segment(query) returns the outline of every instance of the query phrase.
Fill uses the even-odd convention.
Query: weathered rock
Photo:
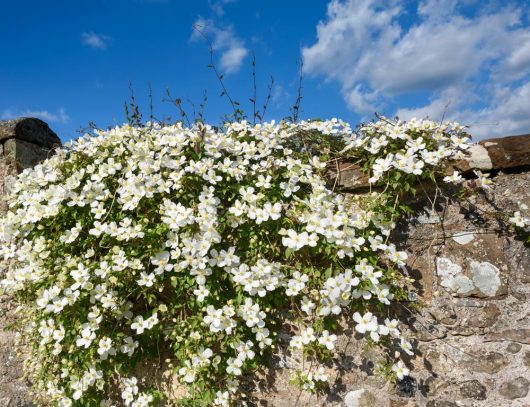
[[[341,160],[337,161],[334,161],[328,164],[327,169],[328,178],[335,187],[339,187],[351,190],[365,188],[369,186],[368,179],[366,175],[361,169],[359,165],[354,163],[352,160]]]
[[[15,164],[17,171],[32,167],[47,158],[51,154],[49,149],[23,140],[13,139],[5,140],[4,147],[4,155],[7,160]]]
[[[445,257],[438,257],[436,261],[436,268],[440,281],[440,285],[455,295],[462,296],[468,296],[473,295],[481,297],[494,297],[499,294],[503,284],[500,271],[496,266],[486,261],[482,262],[474,260],[469,261],[469,271],[464,270],[462,266]]]
[[[392,399],[391,398],[389,407],[418,407],[418,405],[414,400]]]
[[[365,389],[358,389],[360,390],[351,391],[346,394],[344,401],[345,407],[371,407],[377,404],[377,399],[374,394],[370,391]]]
[[[523,359],[523,362],[526,367],[530,368],[530,352],[525,352]]]
[[[421,322],[417,320],[411,323],[413,332],[412,337],[420,341],[425,342],[431,341],[437,339],[443,338],[447,336],[447,329],[443,326],[436,323],[425,322]]]
[[[496,295],[501,285],[500,274],[500,270],[494,265],[488,262],[480,262],[472,260],[470,263],[470,268],[473,284],[481,293],[489,297],[492,297]]]
[[[478,313],[473,313],[468,322],[469,326],[479,328],[489,327],[493,325],[498,319],[501,313],[496,304],[490,303],[484,307],[477,312]]]
[[[445,400],[431,400],[427,402],[426,406],[429,407],[460,407],[456,403],[451,401]]]
[[[457,320],[457,316],[454,308],[452,303],[448,301],[438,300],[433,302],[432,307],[428,311],[431,316],[437,321],[445,325],[450,325],[450,326],[455,324]]]
[[[499,392],[503,397],[507,399],[512,400],[525,397],[527,395],[530,388],[530,382],[526,378],[522,377],[518,377],[514,379],[504,383],[499,387]]]
[[[472,354],[465,354],[463,360],[462,358],[461,364],[471,370],[476,372],[487,373],[491,375],[497,373],[508,365],[508,361],[506,357],[502,354],[497,352],[475,352]]]
[[[511,341],[520,343],[525,344],[530,344],[530,328],[519,328],[517,329],[510,329],[499,332],[493,332],[486,335],[484,339],[487,341]]]
[[[499,138],[484,140],[478,143],[486,148],[494,169],[506,169],[526,166],[530,165],[530,135],[523,135],[521,136],[514,136]]]
[[[61,142],[55,132],[53,132],[45,122],[39,119],[30,117],[28,118],[19,118],[10,120],[0,121],[0,141],[5,143],[5,140],[12,139],[22,140],[45,148],[50,149],[61,145]]]
[[[452,239],[456,242],[461,245],[464,245],[468,244],[474,240],[475,236],[476,235],[472,232],[468,232],[462,231],[464,232],[458,232],[454,234],[453,233]]]
[[[518,343],[513,342],[509,344],[508,345],[506,349],[509,353],[515,354],[519,352],[521,350],[522,346],[522,345]]]
[[[460,395],[465,398],[480,400],[486,400],[486,387],[477,380],[471,380],[461,383],[459,389]]]

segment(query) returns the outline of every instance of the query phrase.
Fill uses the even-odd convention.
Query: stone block
[[[494,169],[505,169],[529,166],[530,164],[530,135],[522,135],[520,136],[511,136],[507,137],[484,140],[478,143],[486,148]]]
[[[34,167],[34,166],[48,157],[52,153],[49,149],[39,146],[39,145],[22,140],[16,139],[10,139],[5,141],[3,146],[4,150],[4,157],[11,163],[13,163],[18,171],[28,168]]]
[[[486,400],[486,387],[477,380],[472,380],[461,383],[459,389],[461,397],[479,400]]]
[[[345,189],[354,190],[369,187],[368,178],[362,171],[359,165],[355,164],[352,160],[342,160],[331,162],[327,167],[327,177],[331,185]]]
[[[30,117],[28,118],[19,118],[10,120],[0,121],[0,142],[4,142],[9,139],[16,139],[25,141],[49,149],[62,145],[58,136],[49,127],[45,122],[39,119]]]
[[[527,378],[522,377],[518,377],[504,383],[500,387],[499,392],[504,398],[512,400],[521,398],[526,397],[529,391],[530,387],[530,383]]]

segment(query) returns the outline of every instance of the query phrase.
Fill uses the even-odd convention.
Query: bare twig
[[[149,94],[149,103],[150,119],[151,125],[152,125],[154,121],[153,106],[152,88],[151,83],[148,84]]]
[[[138,126],[142,126],[142,116],[140,112],[138,104],[136,103],[133,85],[131,80],[129,83],[130,96],[130,100],[129,105],[125,101],[125,110],[127,119],[129,123],[134,124]],[[128,110],[130,105],[131,111]]]
[[[303,73],[303,61],[301,58],[298,62],[299,72],[298,71],[299,77],[299,78],[297,90],[297,97],[295,103],[292,108],[292,119],[295,124],[298,120],[300,107],[302,99],[302,95]]]
[[[256,109],[257,94],[256,77],[256,59],[254,54],[253,53],[252,60],[252,68],[253,90],[253,97],[249,100],[252,102],[253,108],[253,124],[256,124],[256,119],[259,115],[259,113]]]
[[[182,106],[182,100],[179,98],[173,98],[170,92],[169,88],[167,89],[166,90],[166,94],[167,98],[163,99],[163,101],[172,103],[179,111],[181,118],[182,121],[187,123],[188,127],[192,126],[191,125],[189,118]]]
[[[233,110],[234,115],[237,115],[238,111],[238,102],[234,101],[230,95],[226,87],[223,78],[225,77],[219,73],[214,61],[214,53],[213,46],[210,40],[206,34],[202,30],[202,26],[195,24],[191,27],[201,35],[206,42],[209,50],[210,63],[208,67],[213,70],[221,86],[222,90],[221,96],[226,96],[228,99],[231,106]]]
[[[200,121],[204,121],[204,113],[206,104],[208,99],[207,92],[208,91],[204,90],[203,97],[203,99],[200,105],[199,118]]]
[[[272,91],[274,84],[274,80],[273,76],[271,76],[268,88],[266,100],[264,105],[263,106],[262,114],[259,117],[261,123],[263,122],[265,115],[267,111],[268,106],[271,99]]]

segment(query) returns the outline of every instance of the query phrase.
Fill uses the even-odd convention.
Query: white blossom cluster
[[[421,175],[429,167],[433,168],[450,159],[463,158],[463,153],[469,146],[469,137],[465,132],[465,128],[457,123],[438,124],[434,121],[413,119],[407,122],[390,121],[383,118],[377,122],[365,124],[360,129],[358,133],[352,134],[344,151],[351,149],[361,149],[372,156],[376,157],[370,169],[371,171],[370,183],[375,183],[391,170],[398,170],[406,174]],[[456,172],[453,178],[447,177],[446,181],[457,181],[460,175]]]
[[[191,127],[150,123],[145,127],[124,126],[82,137],[32,169],[24,170],[15,185],[9,211],[0,223],[2,290],[16,297],[25,306],[36,385],[61,407],[80,402],[110,406],[116,403],[139,407],[157,402],[149,388],[141,389],[132,373],[142,355],[154,355],[162,344],[173,351],[180,382],[187,387],[186,400],[208,400],[215,405],[228,406],[237,395],[238,377],[255,364],[256,358],[273,345],[282,311],[296,304],[292,312],[300,309],[307,324],[290,342],[293,350],[315,345],[333,351],[337,335],[312,325],[315,319],[334,318],[354,304],[367,312],[351,314],[357,331],[378,342],[381,336],[392,337],[405,353],[411,354],[411,345],[401,336],[396,320],[380,320],[368,310],[372,304],[390,304],[395,294],[395,271],[405,266],[406,254],[387,241],[394,224],[390,213],[376,213],[334,190],[325,177],[326,163],[304,151],[299,135],[310,132],[343,141],[346,151],[378,155],[371,168],[371,183],[379,182],[389,170],[418,175],[448,158],[458,157],[467,145],[461,125],[439,126],[430,121],[378,122],[363,126],[356,135],[347,123],[335,120],[251,125],[245,121],[227,124],[221,129],[199,123]],[[304,373],[303,384],[310,390],[328,377],[322,369]],[[409,372],[399,359],[392,369],[400,379]],[[121,383],[121,401],[111,400],[113,383]]]

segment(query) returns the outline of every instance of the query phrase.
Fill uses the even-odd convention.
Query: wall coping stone
[[[37,118],[29,117],[23,117],[14,119],[0,121],[0,142],[2,143],[9,139],[16,139],[26,141],[37,145],[44,148],[50,149],[61,145],[61,141],[55,132],[51,130],[47,123]]]
[[[465,174],[470,174],[475,170],[488,172],[489,171],[515,170],[521,168],[530,167],[530,134],[524,135],[512,136],[482,140],[472,145],[467,151],[468,156],[464,159],[459,161],[454,164],[453,168]],[[362,173],[360,166],[351,159],[343,159],[330,162],[327,167],[329,179],[336,179],[336,185],[349,190],[365,189],[369,187],[368,177]]]

